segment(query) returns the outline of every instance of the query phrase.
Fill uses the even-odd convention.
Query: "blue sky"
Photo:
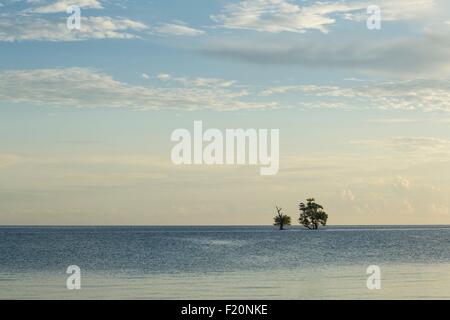
[[[450,6],[447,1],[431,0],[398,1],[296,1],[292,0],[192,1],[0,0],[0,135],[0,224],[269,224],[276,204],[282,205],[293,216],[297,216],[297,203],[312,195],[328,208],[331,224],[450,223],[449,198],[450,112]],[[192,128],[193,120],[202,120],[209,128],[280,128],[280,174],[263,179],[253,167],[174,167],[170,161],[170,133],[177,128]],[[68,30],[66,8],[72,4],[80,5],[82,18],[80,30]],[[366,25],[368,5],[378,5],[381,11],[381,30],[369,30]]]

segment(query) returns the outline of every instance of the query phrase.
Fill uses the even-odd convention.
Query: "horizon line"
[[[17,227],[27,227],[31,228],[36,227],[46,227],[50,228],[57,227],[77,228],[84,227],[203,227],[201,228],[210,227],[272,227],[276,228],[276,226],[266,224],[262,225],[196,225],[160,225],[156,224],[150,225],[140,225],[136,224],[132,225],[121,224],[101,225],[90,224],[82,225],[47,225],[19,224],[15,225],[11,224],[12,225],[0,225],[0,228]],[[393,227],[414,227],[421,226],[426,227],[439,226],[443,226],[450,227],[450,224],[336,224],[332,225],[321,226],[321,229],[329,227]],[[288,226],[288,228],[305,228],[301,225],[295,225],[293,226]]]

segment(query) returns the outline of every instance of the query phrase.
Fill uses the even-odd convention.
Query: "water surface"
[[[450,299],[450,226],[445,226],[343,226],[311,231],[295,227],[282,232],[269,227],[0,227],[0,299],[38,298],[43,299],[63,298],[74,299],[86,298],[99,299],[267,299],[406,299]],[[66,268],[70,265],[80,266],[82,274],[82,290],[66,290]],[[381,290],[368,290],[366,268],[370,265],[377,265],[381,267],[382,286]]]

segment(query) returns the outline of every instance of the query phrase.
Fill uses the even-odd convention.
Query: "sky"
[[[278,205],[297,222],[299,203],[313,196],[329,213],[329,224],[450,224],[450,2],[438,0],[304,1],[296,0],[194,0],[145,1],[123,0],[0,0],[0,218],[0,225],[270,225]],[[195,120],[202,121],[205,128],[231,129],[235,128],[280,129],[280,170],[275,176],[260,176],[258,166],[176,165],[171,161],[171,133],[178,128],[192,129]],[[68,29],[66,8],[75,4],[81,8],[80,29]],[[381,19],[380,29],[368,29],[369,5],[379,6]]]

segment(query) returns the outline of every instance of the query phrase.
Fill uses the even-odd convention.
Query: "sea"
[[[233,299],[347,299],[450,299],[450,226],[328,226],[318,230],[307,230],[300,227],[290,227],[282,232],[271,226],[187,227],[0,227],[0,299]]]

